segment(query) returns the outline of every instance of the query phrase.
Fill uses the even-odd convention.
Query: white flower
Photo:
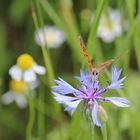
[[[98,29],[98,34],[97,32],[98,37],[100,37],[103,41],[107,42],[111,42],[122,33],[121,18],[119,13],[118,10],[115,10],[109,9],[108,14],[108,16],[103,15],[101,18],[100,23]]]
[[[15,101],[18,107],[23,108],[25,108],[27,105],[27,94],[25,94],[27,90],[27,84],[28,84],[28,88],[33,91],[38,85],[38,82],[36,81],[29,83],[24,83],[26,82],[22,81],[11,80],[9,86],[10,89],[3,95],[2,95],[1,99],[3,104],[7,105]]]
[[[45,45],[46,44],[48,48],[56,48],[60,47],[60,45],[64,42],[65,38],[64,33],[59,29],[55,26],[46,26],[36,31],[35,36],[35,40],[37,44],[44,47]]]
[[[42,74],[45,74],[45,70],[46,71],[44,67],[36,64],[36,63],[33,59],[29,54],[23,54],[19,56],[17,60],[17,64],[11,67],[9,71],[9,73],[12,78],[13,79],[18,80],[22,80],[26,82],[31,82],[37,80],[36,72],[38,74],[44,75]]]

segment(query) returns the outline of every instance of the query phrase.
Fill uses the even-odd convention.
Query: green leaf
[[[90,26],[92,27],[88,38],[87,47],[89,54],[90,57],[92,57],[95,52],[96,44],[96,35],[98,28],[99,23],[103,9],[105,4],[105,0],[101,0],[99,1],[98,2],[98,7],[97,7],[95,19],[92,25]]]
[[[3,22],[4,21],[0,21],[0,68],[1,66],[0,71],[0,75],[4,75],[2,74],[6,73],[7,66],[8,64],[8,59],[9,61],[8,57],[9,58],[6,51],[6,45],[7,41],[6,36],[6,28]]]
[[[72,51],[73,57],[75,62],[76,61],[82,62],[82,55],[79,45],[78,35],[78,31],[74,18],[74,16],[71,9],[71,11],[68,10],[69,13],[71,18],[67,20],[67,23],[62,17],[61,19],[61,15],[58,15],[58,11],[55,10],[47,0],[40,0],[40,3],[42,7],[47,14],[54,23],[65,32],[66,36],[66,38],[69,44]]]
[[[78,140],[80,137],[82,133],[81,128],[82,119],[82,115],[80,111],[81,107],[81,104],[80,104],[72,116],[72,119],[70,127],[70,136],[72,140]]]

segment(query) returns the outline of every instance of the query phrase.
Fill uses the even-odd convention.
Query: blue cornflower
[[[86,75],[81,69],[80,72],[80,76],[74,77],[81,82],[79,83],[81,84],[79,88],[75,88],[60,78],[57,79],[59,80],[55,80],[55,81],[57,85],[52,87],[55,92],[51,92],[53,93],[55,97],[54,97],[60,104],[64,104],[65,108],[66,106],[65,110],[70,111],[73,113],[76,109],[79,103],[82,102],[84,106],[86,102],[86,108],[89,109],[91,117],[92,117],[93,123],[99,127],[101,127],[101,124],[99,120],[98,121],[98,116],[99,106],[97,101],[103,101],[101,102],[108,101],[120,107],[129,107],[129,102],[127,99],[120,97],[102,97],[101,94],[111,89],[118,89],[123,87],[123,82],[125,78],[125,77],[119,80],[120,75],[122,71],[122,70],[117,71],[116,66],[112,67],[112,81],[107,87],[103,88],[102,89],[98,80],[94,80],[94,78],[91,78],[91,74],[90,73],[86,73]]]

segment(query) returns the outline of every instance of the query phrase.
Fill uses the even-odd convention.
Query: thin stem
[[[88,38],[87,47],[89,54],[90,57],[92,57],[95,50],[96,45],[95,41],[96,43],[96,35],[98,28],[99,23],[102,12],[105,4],[105,0],[100,0],[96,11],[97,11],[96,14],[96,16],[91,29],[90,33]]]
[[[45,46],[41,46],[42,51],[44,60],[45,62],[46,70],[47,68],[48,77],[50,85],[51,86],[55,85],[54,84],[54,78],[55,78],[53,70],[51,61],[50,56],[46,48],[45,49],[46,45],[45,43]],[[34,5],[32,1],[32,0],[31,1],[32,15],[36,30],[39,30],[39,24],[36,13]],[[42,25],[43,23],[42,24],[43,21],[41,17],[43,16],[40,15],[41,21],[40,21]],[[38,5],[39,15],[40,13],[40,9]]]
[[[27,126],[26,131],[26,140],[31,140],[32,138],[32,131],[35,118],[34,102],[33,101],[32,93],[33,92],[29,91],[28,101],[29,105],[29,117]]]
[[[92,122],[90,124],[91,136],[91,138],[89,139],[93,140],[94,138],[94,126]]]
[[[43,48],[42,46],[42,51],[45,63],[45,65],[47,69],[48,77],[50,85],[51,86],[55,85],[54,80],[55,78],[52,66],[51,60],[49,54],[44,46]]]
[[[44,113],[38,110],[38,135],[40,139],[44,139],[45,130],[44,132],[45,129],[45,125],[44,127],[45,122],[44,117]],[[38,107],[42,109],[42,110],[46,110],[43,108],[45,108],[44,104],[41,103],[44,101],[44,93],[42,89],[42,88],[45,89],[41,86],[39,89],[39,93],[38,98],[39,98],[38,103]]]
[[[103,140],[107,140],[107,129],[106,124],[105,122],[102,126],[101,130],[102,132]]]
[[[47,44],[43,45],[43,43],[41,47],[42,51],[44,60],[46,69],[47,69],[47,73],[48,81],[50,85],[51,86],[55,85],[54,81],[55,77],[54,72],[51,61],[50,55],[48,50],[47,49]],[[33,1],[31,0],[31,3],[32,15],[36,30],[40,29],[39,22],[39,20],[38,20],[36,12]],[[37,4],[38,16],[40,17],[40,21],[41,25],[43,25],[43,21],[41,13],[41,9],[40,8],[39,3],[35,3]],[[55,102],[53,102],[53,104],[57,111],[59,110],[60,112],[60,106]],[[39,0],[35,1],[38,2],[38,1]],[[51,93],[50,96],[52,95]]]
[[[69,15],[69,19],[67,16],[64,16],[64,20],[62,17],[62,20],[60,15],[58,15],[58,14],[47,0],[38,0],[40,3],[45,12],[46,12],[52,21],[65,32],[66,36],[66,38],[71,47],[72,51],[73,51],[72,55],[73,55],[75,60],[73,61],[77,61],[82,62],[82,55],[78,42],[78,30],[75,24],[75,21],[72,20],[74,20],[71,14],[71,10],[70,12],[69,9],[66,8],[67,11],[64,11]]]
[[[53,20],[56,24],[57,25],[63,29],[65,30],[65,25],[63,21],[61,20],[59,15],[58,14],[47,0],[38,0],[42,6],[42,7],[49,16],[50,18],[51,16],[52,22]]]

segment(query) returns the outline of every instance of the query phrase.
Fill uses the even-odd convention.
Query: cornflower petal
[[[80,69],[80,77],[85,77],[86,75],[82,69]]]
[[[61,104],[64,104],[62,105],[66,106],[65,110],[70,110],[71,112],[72,113],[73,113],[75,109],[76,109],[78,105],[78,104],[83,100],[76,97],[72,97],[58,94],[59,93],[53,92],[51,93],[53,93],[55,97],[54,97],[56,100],[57,101]]]
[[[130,102],[126,99],[121,97],[106,97],[105,100],[109,101],[116,105],[116,106],[123,107],[129,107],[130,106]]]
[[[118,72],[115,66],[113,67],[112,68],[112,80],[111,84],[106,88],[111,89],[122,88],[123,87],[123,83],[122,83],[125,79],[127,77],[123,77],[123,78],[119,80],[120,75],[122,71],[122,70],[121,68]]]
[[[112,81],[114,82],[118,80],[122,71],[122,70],[121,68],[118,72],[115,66],[113,66],[112,69]]]
[[[57,101],[62,104],[63,103],[68,102],[79,99],[76,97],[72,97],[59,94],[55,92],[51,92],[56,96],[54,97],[56,100]]]
[[[122,83],[125,79],[126,77],[123,78],[115,82],[113,82],[106,88],[111,89],[123,88],[123,83]]]
[[[92,117],[93,123],[99,127],[101,127],[101,124],[98,119],[98,108],[99,106],[97,102],[96,101],[95,99],[94,101],[94,106],[92,110],[92,115],[91,113]]]
[[[73,114],[76,109],[77,108],[73,108],[69,106],[68,106],[63,110],[66,111],[70,111],[71,115]]]
[[[89,78],[89,73],[86,73],[86,75],[82,69],[80,69],[80,76],[75,76],[76,79],[80,81],[79,82],[83,84],[84,85],[88,86],[91,82],[92,81],[90,77]]]
[[[55,80],[55,83],[59,85],[57,86],[53,86],[52,89],[62,94],[76,93],[78,92],[78,90],[74,88],[69,84],[60,78],[57,78],[60,80]]]
[[[97,98],[100,94],[102,94],[108,90],[110,88],[107,87],[105,88],[104,88],[100,90],[95,94]]]
[[[72,111],[71,113],[73,113],[76,109],[79,104],[82,100],[83,99],[79,99],[74,101],[69,102],[65,102],[65,104],[64,104],[66,107],[66,109],[70,108],[68,109]]]

